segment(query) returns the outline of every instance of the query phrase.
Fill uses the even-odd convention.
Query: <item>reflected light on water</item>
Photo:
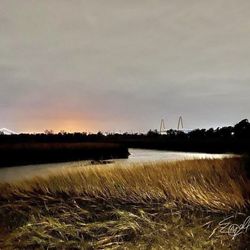
[[[140,163],[150,162],[165,161],[172,161],[190,159],[221,159],[225,157],[234,156],[231,154],[216,154],[194,153],[181,152],[165,151],[156,150],[134,149],[129,149],[130,155],[128,159],[117,159],[113,162],[118,162],[123,164]],[[57,170],[61,170],[65,168],[76,167],[83,167],[91,164],[90,161],[79,161],[77,162],[72,162],[56,163],[33,165],[24,166],[1,168],[0,171],[0,182],[9,182],[19,180],[26,178],[30,178],[36,176],[41,176],[46,175],[52,171]]]

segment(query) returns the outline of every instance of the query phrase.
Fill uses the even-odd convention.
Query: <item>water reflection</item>
[[[129,149],[130,155],[128,159],[120,159],[114,161],[128,164],[131,163],[141,162],[171,161],[189,159],[217,158],[221,158],[226,157],[232,155],[226,154],[215,154],[193,153],[178,152],[166,151],[153,150],[137,149]],[[61,169],[70,167],[75,166],[81,166],[83,167],[91,164],[91,161],[77,161],[79,162],[56,163],[50,164],[30,165],[26,166],[16,167],[0,168],[0,182],[13,181],[31,177],[36,176],[46,175],[50,170]]]

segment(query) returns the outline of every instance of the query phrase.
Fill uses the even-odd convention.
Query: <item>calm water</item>
[[[166,151],[150,150],[140,149],[129,149],[130,155],[128,159],[119,159],[114,161],[125,163],[127,164],[131,163],[142,162],[154,161],[152,162],[161,161],[171,161],[187,159],[192,159],[215,158],[221,158],[231,156],[227,154],[214,154],[192,153]],[[83,167],[90,164],[90,161],[81,161],[77,162],[57,163],[50,164],[32,165],[17,167],[0,168],[0,182],[12,181],[19,180],[36,176],[46,175],[50,170],[61,169],[70,167],[75,166],[81,166]]]

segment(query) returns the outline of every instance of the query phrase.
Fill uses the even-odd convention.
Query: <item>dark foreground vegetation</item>
[[[83,167],[74,167],[58,172],[58,170],[46,177],[36,177],[32,179],[10,184],[6,183],[0,184],[0,249],[141,249],[235,249],[249,249],[250,235],[246,228],[234,237],[233,231],[222,230],[220,222],[228,218],[228,227],[233,224],[241,225],[249,217],[250,193],[250,182],[244,171],[244,162],[240,157],[217,160],[191,160],[168,163],[138,164],[131,166],[115,165]],[[246,222],[245,228],[250,226]]]
[[[126,133],[120,134],[116,133],[104,135],[100,132],[96,134],[78,133],[68,133],[62,132],[57,134],[53,134],[52,131],[42,134],[38,134],[32,135],[28,134],[12,135],[10,136],[0,135],[0,144],[7,143],[29,143],[38,142],[49,143],[53,142],[60,143],[65,142],[70,143],[89,142],[117,143],[127,147],[142,148],[159,149],[180,151],[218,153],[250,153],[250,122],[246,119],[233,126],[225,127],[214,129],[197,129],[185,134],[183,131],[171,130],[167,131],[167,134],[160,134],[156,131],[150,131],[146,134],[132,134]]]
[[[9,143],[0,143],[0,167],[43,163],[60,162],[94,159],[95,160],[101,160],[117,158],[127,158],[129,154],[126,147],[111,143],[100,143],[96,142],[94,143],[88,142],[73,143],[60,142],[62,143],[51,142],[47,143],[43,142],[18,142],[20,143],[14,142]]]

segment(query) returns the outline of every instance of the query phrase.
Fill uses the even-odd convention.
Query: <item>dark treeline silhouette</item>
[[[126,147],[157,149],[197,152],[222,153],[228,152],[237,153],[250,153],[250,124],[246,118],[234,126],[231,126],[214,129],[213,128],[207,129],[197,129],[187,133],[175,130],[170,130],[165,134],[161,135],[155,130],[151,130],[146,134],[140,134],[136,133],[132,134],[127,133],[119,134],[117,133],[104,135],[100,132],[96,134],[78,133],[68,133],[62,132],[54,135],[51,130],[43,134],[23,134],[6,136],[8,135],[0,135],[0,144],[25,143],[63,143],[96,142],[115,143],[120,144]]]
[[[124,146],[116,144],[110,143],[95,143],[91,142],[87,143],[61,143],[51,142],[47,143],[37,142],[14,142],[10,143],[0,143],[0,167],[34,164],[50,163],[59,162],[75,161],[84,160],[94,160],[100,163],[104,160],[110,159],[123,158],[127,158],[129,154],[128,149]]]

